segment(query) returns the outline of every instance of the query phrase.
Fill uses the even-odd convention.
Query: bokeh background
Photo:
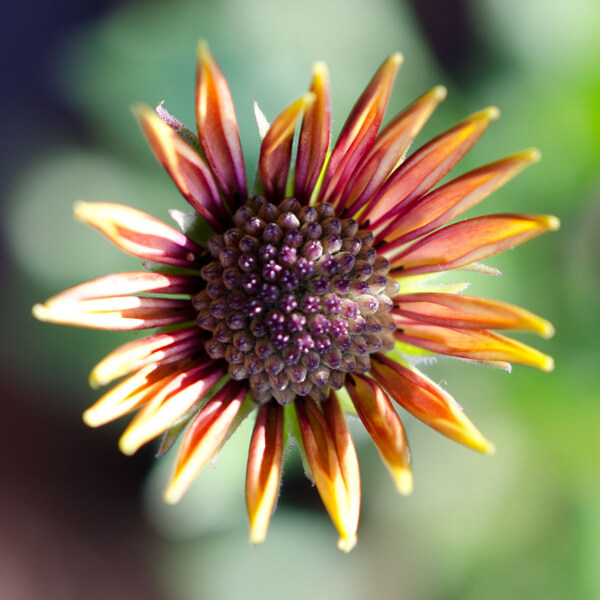
[[[600,280],[600,4],[595,0],[316,0],[128,1],[24,0],[3,11],[2,54],[0,273],[1,296],[0,597],[10,599],[215,600],[239,598],[418,599],[600,599],[600,399],[597,388]],[[414,459],[415,491],[410,498],[398,497],[369,440],[355,428],[363,482],[363,505],[358,547],[348,557],[335,550],[336,535],[314,490],[303,477],[296,453],[289,454],[281,498],[265,544],[257,550],[248,546],[243,489],[249,428],[241,429],[177,507],[164,507],[159,496],[170,472],[171,455],[155,464],[151,446],[130,459],[119,455],[116,442],[124,423],[87,431],[79,414],[99,396],[86,385],[87,372],[127,335],[62,328],[33,321],[30,306],[68,286],[112,271],[137,269],[137,261],[113,249],[100,235],[75,222],[70,211],[74,200],[124,202],[166,219],[168,209],[185,205],[146,147],[128,106],[135,100],[153,104],[163,99],[171,112],[192,126],[195,49],[198,38],[207,39],[231,84],[249,169],[257,165],[258,137],[251,107],[255,98],[269,119],[308,87],[312,62],[323,59],[330,67],[335,134],[374,70],[392,50],[406,55],[388,111],[388,118],[434,84],[445,83],[450,93],[418,139],[422,143],[475,110],[496,103],[504,114],[459,166],[458,173],[535,144],[545,158],[471,212],[551,212],[562,218],[562,230],[487,261],[503,271],[501,278],[467,273],[473,293],[518,303],[554,321],[558,332],[552,340],[530,340],[557,360],[551,375],[517,367],[511,374],[443,359],[426,371],[451,391],[497,448],[496,456],[481,456],[449,441],[410,418],[405,419]]]

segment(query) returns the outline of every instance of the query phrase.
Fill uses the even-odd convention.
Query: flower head
[[[435,187],[500,114],[495,107],[475,113],[407,157],[408,148],[447,91],[441,85],[423,95],[381,130],[381,124],[401,56],[395,53],[382,64],[354,107],[331,151],[328,73],[323,63],[315,64],[310,91],[287,107],[270,125],[257,107],[262,139],[256,190],[249,192],[232,98],[224,76],[205,44],[200,44],[196,100],[197,136],[159,105],[156,110],[137,105],[135,112],[152,149],[194,211],[191,215],[173,213],[183,232],[130,207],[101,203],[77,203],[76,217],[98,229],[122,250],[151,263],[146,271],[113,274],[76,286],[34,307],[34,315],[44,321],[113,330],[158,329],[155,333],[117,348],[94,368],[89,379],[94,388],[122,379],[83,415],[86,423],[95,427],[137,410],[119,443],[126,455],[164,433],[161,455],[182,435],[174,476],[165,493],[166,502],[176,502],[245,416],[254,415],[255,423],[250,442],[246,486],[251,542],[263,542],[277,500],[285,443],[295,437],[306,466],[339,533],[339,547],[348,552],[356,542],[360,502],[359,467],[344,413],[356,414],[372,438],[400,493],[412,492],[409,445],[395,403],[449,438],[486,453],[493,448],[448,394],[414,367],[416,354],[443,354],[509,369],[511,362],[552,370],[552,358],[492,330],[525,330],[549,337],[553,326],[534,314],[509,304],[463,295],[461,286],[436,286],[427,281],[431,275],[460,267],[494,272],[476,262],[558,227],[556,217],[514,214],[490,215],[447,224],[539,158],[538,150],[525,150]],[[212,228],[210,236],[195,236],[199,223]],[[294,160],[293,141],[297,124],[301,126]]]

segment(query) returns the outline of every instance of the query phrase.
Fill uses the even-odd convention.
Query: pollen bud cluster
[[[347,373],[369,371],[370,353],[392,349],[395,326],[389,311],[398,285],[388,278],[389,262],[375,253],[372,233],[360,230],[354,220],[337,218],[332,205],[302,206],[295,198],[288,198],[275,205],[256,195],[233,215],[234,227],[209,239],[208,248],[213,260],[200,270],[207,287],[193,298],[198,326],[213,334],[204,347],[212,359],[225,359],[229,364],[229,375],[236,380],[248,380],[254,401],[262,403],[274,398],[281,404],[289,403],[297,396],[311,396],[319,400],[323,399],[325,388],[342,388]]]

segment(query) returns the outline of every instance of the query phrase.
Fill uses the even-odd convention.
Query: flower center
[[[371,352],[391,350],[395,326],[389,311],[398,285],[388,278],[389,262],[375,253],[372,233],[360,229],[354,220],[337,218],[332,205],[302,206],[295,198],[286,198],[277,206],[256,195],[233,215],[234,227],[210,239],[207,246],[213,260],[200,271],[207,285],[193,300],[199,326],[213,334],[204,347],[212,359],[225,359],[229,364],[229,375],[236,380],[248,379],[254,401],[262,403],[274,397],[281,405],[290,402],[297,396],[312,396],[321,401],[327,388],[341,389],[347,373],[369,371]]]

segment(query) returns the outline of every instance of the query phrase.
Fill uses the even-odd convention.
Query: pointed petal
[[[322,404],[323,412],[311,397],[306,397],[296,400],[295,405],[304,448],[318,491],[329,514],[340,535],[338,549],[348,552],[355,546],[358,523],[360,498],[360,483],[358,465],[353,443],[335,394],[332,393],[327,401]]]
[[[94,367],[89,377],[91,387],[96,388],[107,384],[129,373],[151,364],[163,364],[196,354],[203,348],[203,341],[205,337],[199,327],[194,326],[164,333],[159,333],[151,336],[126,343],[113,351]]]
[[[320,61],[313,66],[313,78],[310,92],[314,94],[315,100],[311,106],[305,108],[298,145],[294,178],[294,197],[303,204],[308,204],[317,183],[325,162],[330,140],[331,116],[327,67]]]
[[[198,153],[190,146],[149,107],[139,104],[134,107],[134,112],[151,147],[156,157],[170,175],[182,194],[195,210],[217,231],[221,231],[230,225],[230,219],[220,197],[211,172]]]
[[[225,375],[227,368],[223,363],[211,361],[207,363],[203,361],[182,371],[174,377],[140,410],[124,432],[119,441],[119,448],[124,454],[132,455],[143,445],[156,437],[173,425],[189,410]]]
[[[123,205],[107,203],[97,203],[77,202],[74,208],[75,216],[80,220],[96,228],[118,247],[124,251],[140,258],[181,267],[194,268],[198,266],[198,259],[203,253],[203,249],[180,232],[145,213]]]
[[[367,207],[361,217],[361,222],[369,218],[372,230],[391,220],[405,204],[425,193],[439,181],[458,163],[484,132],[492,121],[499,117],[499,110],[495,107],[490,107],[472,115],[453,128],[439,136],[418,150],[399,168],[393,174]]]
[[[415,293],[399,295],[393,299],[394,305],[393,313],[411,319],[445,327],[473,329],[505,329],[529,331],[537,333],[543,337],[548,338],[553,335],[554,329],[551,323],[532,313],[512,304],[470,296],[447,293]]]
[[[396,402],[411,414],[442,434],[460,443],[485,453],[493,452],[493,445],[482,436],[451,396],[424,376],[397,363],[381,355],[377,354],[372,356],[370,373]]]
[[[447,91],[443,86],[437,86],[418,99],[399,115],[377,136],[372,147],[361,162],[361,166],[355,173],[346,187],[341,198],[340,208],[347,207],[346,215],[351,217],[370,200],[381,187],[390,174],[402,161],[411,144],[423,126],[427,121],[439,103],[446,97]]]
[[[39,320],[53,323],[107,330],[126,331],[161,327],[195,320],[196,312],[189,300],[184,300],[161,298],[152,298],[133,296],[118,296],[105,298],[76,301],[49,301],[45,304],[38,304],[33,307],[33,315]]]
[[[185,434],[178,456],[174,475],[164,494],[165,503],[172,504],[177,503],[202,469],[217,451],[226,438],[229,429],[234,421],[248,390],[246,385],[230,380],[206,405],[195,418]]]
[[[247,196],[245,168],[235,112],[231,95],[226,79],[210,52],[206,43],[200,42],[198,49],[198,63],[196,97],[196,115],[199,138],[205,156],[219,184],[229,203],[230,209],[234,210],[244,202]]]
[[[328,202],[336,206],[340,195],[347,183],[348,178],[372,143],[380,126],[389,98],[396,73],[403,60],[402,54],[396,53],[388,58],[379,69],[353,108],[340,134],[332,153],[326,169],[319,198],[321,202]]]
[[[552,358],[527,345],[502,335],[485,330],[465,329],[443,327],[416,322],[401,321],[395,320],[398,328],[394,335],[397,340],[441,354],[449,355],[468,359],[490,361],[506,361],[535,367],[548,372],[553,370],[554,362]]]
[[[163,294],[194,294],[201,287],[203,279],[199,276],[166,274],[147,272],[123,272],[101,277],[70,288],[52,297],[46,302],[46,306],[61,302],[70,302],[137,293],[144,293],[151,292]]]
[[[83,419],[86,424],[91,427],[98,427],[125,415],[149,401],[176,376],[179,371],[189,368],[190,360],[182,360],[164,365],[158,365],[154,364],[146,366],[111,389],[106,393],[91,407],[84,412]]]
[[[283,407],[275,402],[269,402],[259,408],[250,444],[246,477],[246,503],[250,526],[250,542],[254,545],[258,545],[265,540],[271,515],[274,509],[280,485],[283,453],[283,429],[284,420]]]
[[[464,212],[488,196],[515,176],[528,166],[540,160],[541,154],[537,149],[529,149],[472,171],[438,188],[406,205],[396,217],[395,226],[386,236],[387,243],[381,250],[392,249],[437,229]]]
[[[164,106],[164,101],[160,101],[156,106],[155,110],[160,119],[174,131],[188,145],[199,155],[201,154],[201,146],[197,135],[190,130],[181,122],[169,113]],[[136,109],[134,104],[134,114]]]
[[[278,202],[284,198],[290,166],[293,140],[296,122],[303,110],[312,105],[316,97],[311,93],[307,93],[292,104],[276,117],[262,141],[258,167],[268,200]]]
[[[545,215],[489,215],[470,219],[450,225],[416,242],[390,259],[392,270],[396,270],[396,275],[412,275],[460,268],[523,243],[545,232],[558,230],[560,223],[556,217]]]
[[[410,454],[404,428],[389,399],[378,384],[372,379],[359,375],[352,375],[347,378],[346,386],[360,419],[379,450],[382,459],[389,471],[399,492],[404,495],[411,494],[413,487],[412,472],[410,466]]]

